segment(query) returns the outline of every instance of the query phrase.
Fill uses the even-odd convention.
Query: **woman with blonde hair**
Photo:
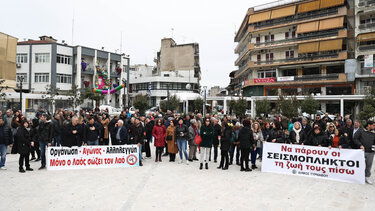
[[[335,134],[336,127],[333,122],[329,122],[328,124],[327,122],[326,133],[327,137],[331,137],[330,136]]]
[[[256,163],[256,158],[258,153],[260,154],[263,141],[263,136],[260,124],[258,122],[254,122],[252,125],[253,137],[255,144],[256,147],[251,149],[251,157],[252,169],[256,169],[257,168]]]

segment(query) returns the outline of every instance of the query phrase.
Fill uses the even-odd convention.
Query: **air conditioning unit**
[[[21,68],[21,63],[17,63],[16,66],[17,68]]]

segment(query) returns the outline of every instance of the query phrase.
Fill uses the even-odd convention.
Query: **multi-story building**
[[[355,26],[355,33],[356,43],[355,56],[357,60],[356,81],[356,94],[363,94],[367,92],[371,87],[375,87],[375,68],[373,64],[373,56],[375,53],[375,0],[355,0]]]
[[[234,39],[238,44],[234,51],[239,55],[234,65],[238,66],[238,70],[231,74],[231,87],[235,92],[241,90],[243,96],[309,95],[314,94],[318,96],[335,95],[354,95],[356,87],[355,82],[356,63],[355,58],[354,31],[355,27],[354,14],[354,1],[350,0],[284,0],[249,8],[247,13]],[[335,113],[339,110],[340,99],[336,101],[328,100],[320,101],[322,110]]]
[[[46,94],[53,92],[57,98],[54,107],[58,108],[62,107],[67,108],[68,91],[72,89],[72,85],[76,85],[78,89],[82,92],[86,89],[92,90],[94,88],[96,73],[96,65],[98,65],[106,71],[112,83],[117,84],[123,83],[125,79],[125,59],[124,55],[82,46],[70,46],[63,42],[59,43],[51,37],[47,36],[41,36],[39,40],[31,40],[18,42],[17,49],[17,76],[23,76],[23,91],[25,93],[25,109],[35,109],[39,106],[45,106],[45,102]],[[105,105],[109,100],[110,105],[118,107],[123,106],[123,98],[125,89],[110,95],[110,99],[102,101]],[[83,106],[94,107],[90,100],[86,100]]]
[[[4,81],[1,85],[5,87],[15,88],[16,86],[16,55],[17,41],[18,39],[12,36],[0,32],[0,80],[4,80]]]
[[[184,111],[189,111],[189,102],[199,97],[199,83],[201,75],[199,63],[199,44],[197,43],[185,44],[177,45],[173,39],[169,38],[164,38],[161,42],[161,48],[154,61],[156,62],[156,67],[154,67],[143,65],[136,65],[132,67],[130,73],[131,95],[132,99],[136,94],[149,94],[151,89],[151,105],[156,106],[160,105],[160,101],[165,100],[168,95],[177,95],[183,104]]]

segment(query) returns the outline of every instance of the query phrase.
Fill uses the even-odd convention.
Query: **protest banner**
[[[363,184],[365,183],[365,166],[364,153],[362,150],[350,149],[342,149],[334,148],[330,149],[326,147],[317,147],[301,145],[296,145],[273,143],[266,142],[263,146],[262,167],[262,172],[271,172],[310,177],[320,178],[339,181]]]
[[[79,169],[104,168],[139,166],[139,147],[136,145],[117,145],[115,146],[97,146],[67,147],[47,147],[47,170],[56,170]]]

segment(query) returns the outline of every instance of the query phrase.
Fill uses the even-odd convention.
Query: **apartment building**
[[[375,0],[355,0],[355,26],[355,33],[356,43],[355,56],[357,60],[356,81],[356,94],[365,94],[371,87],[375,87],[375,69],[374,65],[375,43]]]
[[[238,44],[235,51],[239,58],[234,62],[238,69],[230,74],[232,92],[240,93],[244,96],[263,96],[292,95],[299,96],[313,94],[317,96],[333,95],[354,95],[356,87],[355,83],[356,69],[354,32],[355,31],[354,10],[354,1],[348,0],[285,0],[257,6],[249,9],[234,39]],[[330,112],[338,112],[340,101],[321,101],[322,110]]]
[[[112,83],[117,84],[123,83],[125,79],[125,59],[123,55],[102,50],[81,46],[70,46],[63,42],[59,43],[53,37],[47,36],[41,36],[39,40],[30,40],[18,42],[16,59],[17,65],[17,83],[23,75],[23,85],[22,90],[25,94],[24,102],[25,110],[34,110],[41,106],[47,106],[45,100],[48,92],[52,92],[56,95],[55,108],[65,108],[70,107],[67,103],[68,96],[65,96],[74,84],[82,92],[87,89],[92,90],[94,86],[97,72],[95,68],[97,64],[106,71]],[[108,100],[103,100],[102,104],[106,104],[109,100],[110,105],[118,107],[123,105],[123,96],[126,89],[122,89],[120,92],[110,95]],[[86,99],[83,106],[94,107],[96,103]],[[13,98],[18,96],[9,96]],[[54,108],[47,108],[53,110]]]
[[[3,33],[0,32],[0,80],[4,80],[4,82],[0,85],[2,86],[11,88],[15,88],[16,86],[16,53],[17,41],[18,39],[14,37],[7,34]]]

